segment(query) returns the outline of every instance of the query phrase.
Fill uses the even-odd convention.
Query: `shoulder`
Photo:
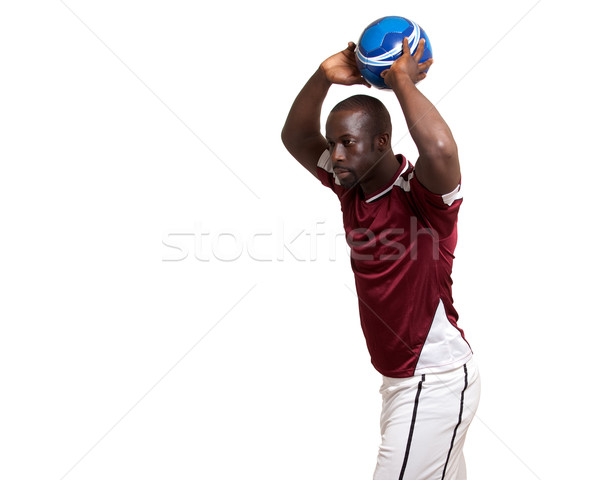
[[[430,227],[435,229],[442,237],[448,236],[456,227],[459,209],[462,202],[462,193],[460,184],[451,192],[442,195],[434,193],[427,189],[420,181],[415,172],[414,168],[411,164],[408,169],[396,180],[396,186],[402,190],[404,198],[414,215]]]
[[[461,183],[459,182],[457,186],[452,191],[445,194],[438,194],[431,191],[421,182],[416,174],[414,166],[409,163],[409,167],[401,176],[397,182],[398,186],[402,188],[406,193],[410,192],[411,195],[441,209],[446,209],[453,206],[454,203],[462,200],[462,196]]]

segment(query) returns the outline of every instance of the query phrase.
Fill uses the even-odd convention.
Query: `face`
[[[380,159],[381,155],[375,144],[376,140],[371,132],[368,115],[361,111],[333,111],[329,116],[326,123],[326,136],[330,151],[333,170],[343,187],[349,188],[369,180],[371,167]]]

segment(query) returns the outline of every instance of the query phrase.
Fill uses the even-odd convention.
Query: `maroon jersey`
[[[350,247],[351,263],[355,278],[361,324],[373,365],[383,375],[390,377],[405,377],[426,373],[444,372],[462,365],[473,355],[463,332],[457,325],[458,315],[453,305],[451,273],[457,237],[457,217],[462,198],[459,186],[449,194],[439,195],[429,192],[414,175],[414,167],[401,155],[397,156],[399,164],[397,172],[386,186],[366,198],[359,187],[347,189],[340,185],[332,169],[329,152],[325,151],[318,161],[318,175],[322,183],[333,190],[340,200],[346,239]]]

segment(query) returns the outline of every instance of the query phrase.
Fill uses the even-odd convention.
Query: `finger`
[[[408,39],[408,37],[404,37],[403,42],[403,55],[407,55],[406,54],[410,56],[411,55],[410,51],[410,47]]]
[[[423,55],[424,50],[425,46],[425,39],[423,38],[419,41],[417,49],[414,56],[417,62],[419,62]]]
[[[388,74],[390,70],[388,69],[389,70],[385,70],[380,73],[380,77],[383,79],[385,84],[389,86],[385,79]]]
[[[347,49],[353,52],[356,48],[356,44],[354,42],[350,41],[349,40],[348,44]]]
[[[414,81],[415,85],[419,83],[424,79],[425,79],[427,75],[426,73],[421,73],[423,74],[418,75],[416,80],[415,83]]]
[[[426,62],[419,63],[419,69],[420,71],[424,71],[429,69],[433,63],[433,58],[431,58],[425,61]]]
[[[371,84],[366,80],[363,75],[359,73],[358,77],[359,79],[360,80],[356,83],[359,83],[368,87],[369,88],[371,88]]]
[[[349,85],[362,85],[366,86],[370,88],[372,86],[361,76],[354,76],[349,78],[348,86]]]

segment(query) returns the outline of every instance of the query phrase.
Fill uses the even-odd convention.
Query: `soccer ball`
[[[393,62],[403,54],[403,38],[408,37],[411,55],[414,54],[421,38],[425,38],[425,48],[420,63],[424,62],[432,57],[431,45],[428,37],[423,29],[416,23],[403,17],[395,16],[386,16],[374,21],[364,29],[359,39],[355,53],[357,65],[362,75],[372,86],[382,89],[389,89],[380,75],[382,71],[389,69]]]

